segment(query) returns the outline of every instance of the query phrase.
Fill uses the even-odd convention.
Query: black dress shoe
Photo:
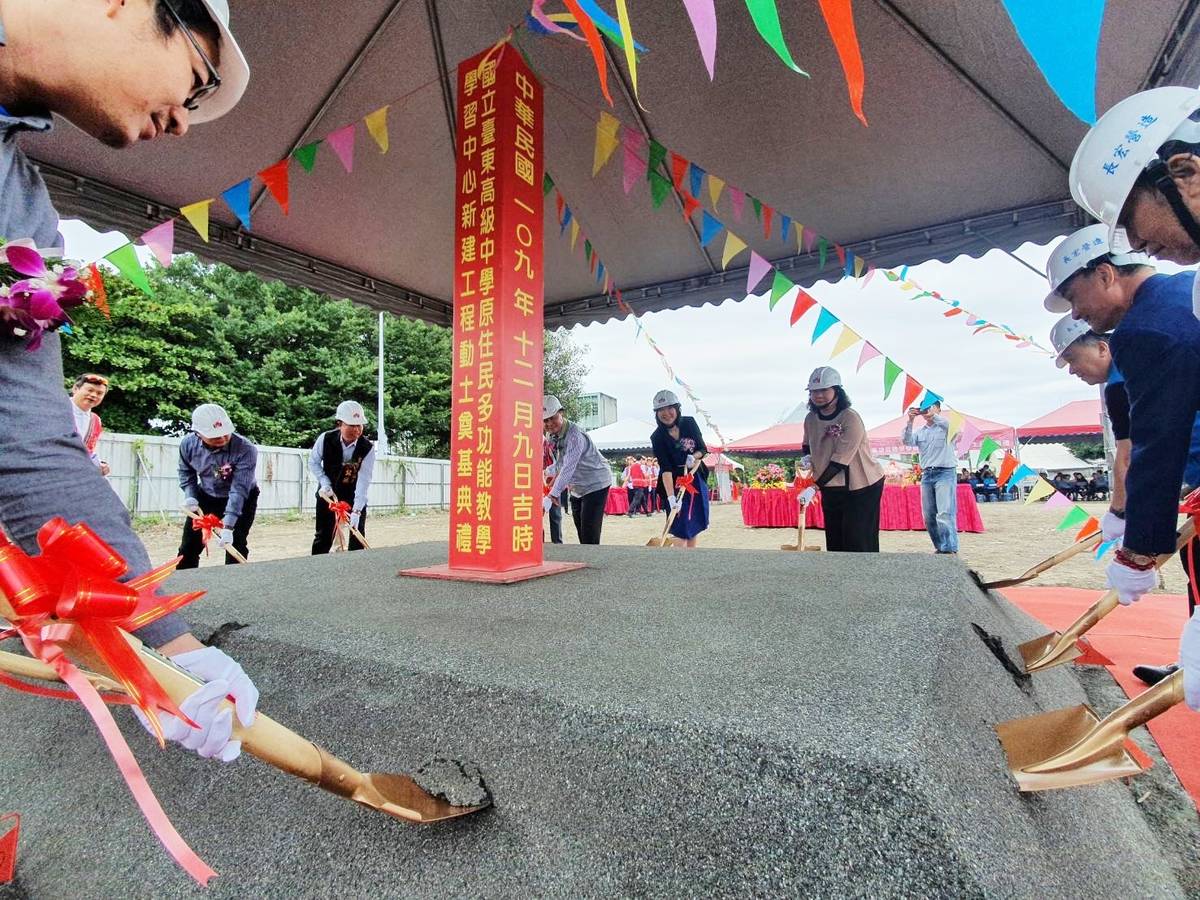
[[[1178,670],[1178,665],[1174,664],[1162,666],[1139,665],[1133,668],[1132,674],[1147,685],[1151,686],[1155,685]]]

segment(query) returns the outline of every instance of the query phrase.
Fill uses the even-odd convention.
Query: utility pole
[[[384,382],[385,362],[384,358],[385,338],[385,313],[381,310],[378,315],[378,334],[379,338],[378,351],[377,406],[377,440],[380,456],[386,456],[388,451],[384,420]]]

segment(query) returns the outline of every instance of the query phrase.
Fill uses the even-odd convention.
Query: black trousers
[[[256,485],[245,499],[241,513],[233,529],[233,546],[245,557],[249,558],[248,541],[248,534],[254,522],[260,490]],[[185,517],[181,543],[177,553],[182,557],[177,569],[198,568],[200,555],[204,548],[202,531],[192,528],[192,519]],[[197,490],[197,498],[202,514],[224,515],[228,498],[213,497],[201,490]],[[237,562],[230,554],[225,553],[225,565],[233,564]]]
[[[563,511],[569,502],[569,490],[564,490],[559,499],[559,504],[553,504],[548,512],[549,518],[550,539],[552,543],[559,544],[563,544],[562,533],[562,527]]]
[[[577,498],[573,496],[570,498],[572,515],[580,544],[599,544],[600,540],[606,502],[610,488],[606,487]]]
[[[316,555],[329,553],[333,543],[335,518],[326,500],[318,495],[316,505],[315,532],[310,555]],[[357,530],[366,537],[367,509],[364,507]],[[351,533],[348,546],[351,551],[364,549],[360,541]]]
[[[1200,599],[1200,593],[1197,589],[1197,573],[1192,571],[1190,563],[1189,546],[1185,545],[1180,551],[1179,555],[1184,570],[1188,579],[1188,590],[1189,618],[1193,614]],[[1200,546],[1196,546],[1195,554],[1200,565]]]
[[[821,488],[821,498],[825,519],[826,550],[838,552],[879,552],[879,535],[880,505],[885,481],[881,479],[873,485],[854,491],[835,488]]]
[[[643,512],[650,515],[649,505],[647,498],[647,490],[643,487],[634,487],[629,489],[631,493],[629,508],[629,515],[631,516]]]

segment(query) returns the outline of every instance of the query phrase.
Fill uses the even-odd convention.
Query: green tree
[[[581,413],[579,400],[583,392],[584,381],[590,369],[583,360],[589,349],[587,345],[577,345],[565,329],[544,332],[544,393],[556,396],[563,405],[569,419],[577,419]]]

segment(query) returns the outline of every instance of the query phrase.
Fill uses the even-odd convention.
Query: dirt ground
[[[960,554],[964,562],[988,580],[1016,576],[1040,560],[1069,545],[1070,537],[1054,529],[1061,517],[1037,507],[995,502],[979,504],[986,532],[960,535]],[[750,528],[743,525],[738,504],[713,504],[710,529],[699,538],[701,547],[778,550],[782,543],[795,543],[796,533],[793,529]],[[366,536],[375,548],[447,538],[448,513],[436,511],[372,515]],[[256,522],[248,538],[252,559],[274,559],[308,555],[312,538],[312,519],[262,518]],[[1083,554],[1043,575],[1035,584],[1099,589],[1104,587],[1104,567],[1109,559],[1098,562],[1089,554]],[[661,533],[663,518],[607,516],[604,523],[603,544],[639,545]],[[174,556],[179,542],[180,525],[145,525],[138,529],[156,564]],[[883,552],[933,552],[926,532],[884,532],[880,535]],[[1187,590],[1181,567],[1173,562],[1163,568],[1163,583],[1168,593],[1181,594]],[[805,543],[824,547],[823,531],[807,531]],[[566,543],[576,543],[573,524],[564,521]],[[1082,504],[1093,516],[1102,516],[1105,506],[1098,504]],[[220,564],[217,554],[201,561],[201,565]]]

